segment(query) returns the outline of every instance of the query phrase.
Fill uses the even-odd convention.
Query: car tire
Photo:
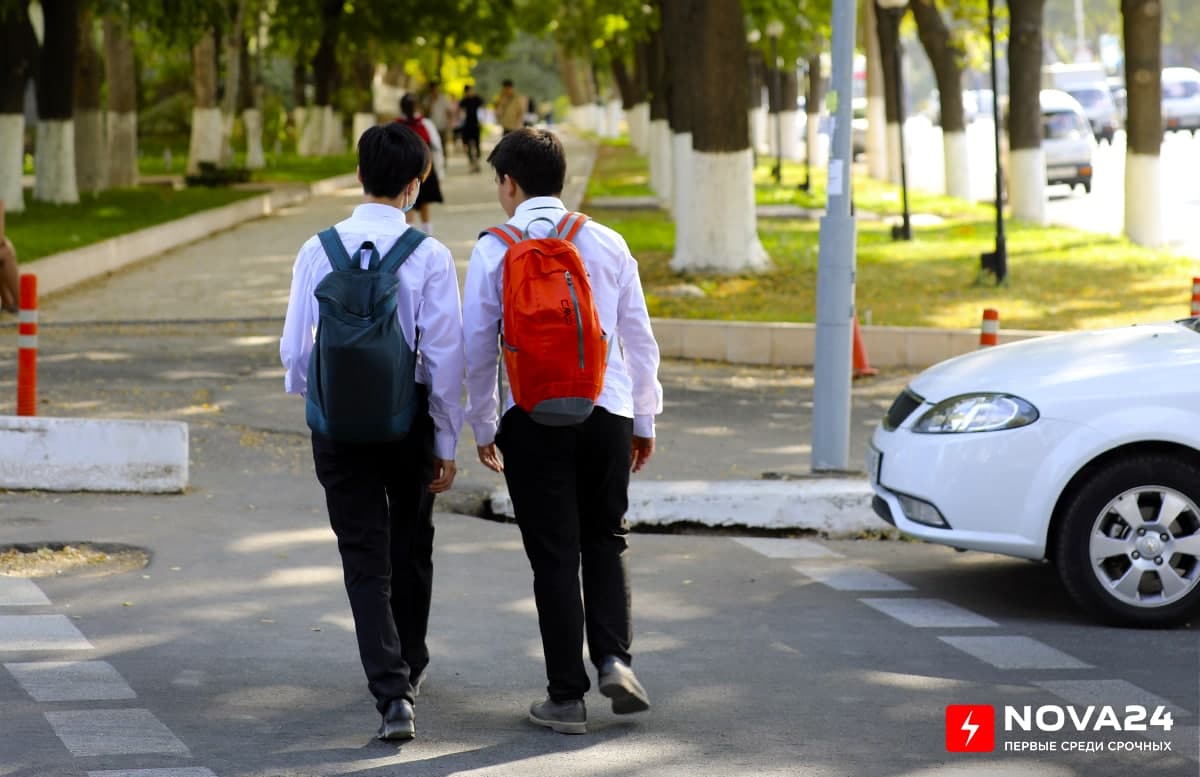
[[[1082,182],[1082,184],[1085,194],[1090,194],[1092,189],[1091,179],[1089,179]]]
[[[1200,467],[1175,455],[1146,454],[1115,460],[1092,473],[1074,495],[1057,527],[1054,562],[1066,590],[1083,609],[1110,624],[1140,627],[1170,627],[1186,621],[1200,610]]]

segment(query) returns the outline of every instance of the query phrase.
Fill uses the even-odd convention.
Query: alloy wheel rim
[[[1093,574],[1108,595],[1125,604],[1140,608],[1156,608],[1170,605],[1189,595],[1200,582],[1200,509],[1194,501],[1175,489],[1163,486],[1147,485],[1128,490],[1111,500],[1095,517],[1089,538],[1089,558]]]

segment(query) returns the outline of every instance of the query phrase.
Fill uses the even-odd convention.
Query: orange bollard
[[[878,370],[870,366],[858,323],[857,315],[855,315],[853,321],[853,378],[867,377],[877,375]]]
[[[21,416],[36,416],[37,402],[37,333],[38,329],[37,306],[37,277],[31,274],[22,274],[20,280],[18,326],[17,414]]]
[[[980,347],[993,346],[998,345],[999,319],[999,314],[997,310],[990,308],[983,310],[983,317],[981,326]]]
[[[1195,317],[1200,315],[1200,277],[1193,277],[1192,286],[1191,311],[1191,316]]]

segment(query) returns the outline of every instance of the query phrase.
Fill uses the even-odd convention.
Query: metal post
[[[784,109],[782,90],[782,82],[777,53],[778,45],[778,34],[771,34],[771,51],[773,70],[773,81],[775,94],[777,102],[776,123],[776,163],[773,173],[775,182],[778,186],[782,180],[782,117]]]
[[[903,48],[900,36],[900,27],[905,7],[885,11],[891,15],[895,38],[895,47],[894,64],[896,75],[896,112],[898,121],[899,143],[899,159],[902,205],[902,224],[892,228],[893,240],[912,240],[906,168],[905,127],[906,116],[903,73]]]
[[[1001,162],[1000,136],[1002,119],[999,110],[998,77],[996,63],[996,49],[994,0],[988,0],[987,7],[989,43],[990,47],[991,86],[993,94],[994,143],[995,165],[995,207],[996,227],[995,250],[981,255],[981,271],[978,283],[982,282],[984,275],[990,271],[994,273],[997,285],[1005,281],[1007,274],[1007,254],[1003,215],[1003,174]]]
[[[820,221],[818,264],[812,448],[812,469],[816,471],[847,470],[849,465],[852,358],[852,324],[854,316],[856,221],[851,212],[852,92],[856,5],[856,0],[834,0],[832,22],[832,78],[829,102],[834,114],[833,140],[828,170],[826,215]]]

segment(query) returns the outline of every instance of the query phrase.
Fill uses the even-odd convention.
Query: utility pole
[[[844,470],[849,469],[849,446],[851,419],[852,337],[856,252],[856,220],[851,211],[852,121],[853,64],[856,24],[856,0],[833,0],[832,29],[832,74],[829,100],[834,119],[832,146],[828,169],[826,215],[820,220],[817,288],[812,449],[812,470],[817,471]]]

